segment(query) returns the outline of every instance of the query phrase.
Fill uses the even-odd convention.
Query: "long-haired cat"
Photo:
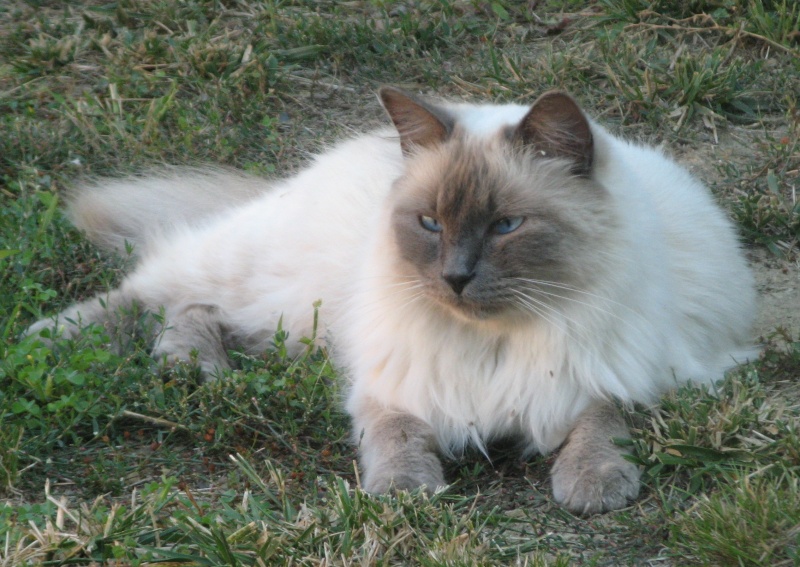
[[[48,327],[73,337],[87,324],[103,324],[113,337],[127,332],[126,306],[163,311],[166,320],[154,339],[153,356],[165,361],[189,360],[193,352],[206,375],[229,367],[226,349],[264,350],[280,321],[295,342],[312,331],[315,301],[321,300],[319,333],[349,381],[347,407],[360,448],[363,487],[374,492],[446,485],[439,458],[513,435],[527,454],[561,449],[552,472],[554,498],[572,511],[591,513],[622,507],[639,493],[639,472],[611,438],[629,435],[615,403],[651,402],[666,390],[686,381],[710,383],[751,353],[747,339],[754,312],[754,286],[731,224],[698,180],[657,151],[620,141],[587,117],[568,95],[546,92],[531,106],[433,103],[387,87],[379,95],[395,127],[350,139],[319,155],[306,169],[288,179],[267,181],[222,171],[165,170],[150,177],[100,182],[76,191],[71,204],[72,220],[98,244],[111,249],[133,244],[139,263],[119,288],[31,326],[28,335]]]

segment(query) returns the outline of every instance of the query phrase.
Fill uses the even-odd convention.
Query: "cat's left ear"
[[[407,155],[417,147],[428,148],[446,141],[452,133],[455,123],[454,118],[443,109],[436,106],[394,87],[382,87],[379,92],[380,99],[385,109],[392,120],[400,135],[403,153]]]
[[[566,158],[573,162],[572,172],[577,175],[587,176],[591,173],[594,151],[593,136],[587,119],[575,101],[563,92],[551,91],[542,95],[533,105],[521,122],[511,133],[511,140],[532,148],[536,154],[548,157]]]

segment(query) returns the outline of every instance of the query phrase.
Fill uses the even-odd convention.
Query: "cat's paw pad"
[[[574,513],[584,515],[596,514],[622,508],[638,496],[640,486],[639,477],[639,469],[633,464],[620,458],[595,463],[591,466],[563,467],[557,462],[552,474],[553,494],[557,502]]]

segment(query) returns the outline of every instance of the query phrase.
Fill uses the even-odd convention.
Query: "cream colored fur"
[[[365,486],[372,490],[445,484],[436,454],[458,455],[469,443],[481,448],[497,437],[517,436],[528,453],[554,451],[576,430],[554,472],[557,499],[580,513],[620,507],[638,492],[638,473],[609,439],[626,433],[612,407],[613,401],[652,403],[664,392],[686,381],[710,384],[751,354],[749,334],[755,303],[752,279],[738,244],[734,228],[703,185],[659,151],[621,141],[591,121],[594,155],[590,182],[606,193],[614,221],[605,226],[604,247],[580,251],[592,259],[586,285],[567,299],[554,299],[558,308],[473,320],[451,313],[412,284],[415,276],[401,260],[390,217],[399,179],[408,184],[435,183],[443,154],[423,150],[405,157],[394,129],[374,132],[339,143],[289,179],[266,181],[220,172],[141,178],[98,184],[78,195],[72,215],[78,227],[106,246],[119,248],[126,239],[136,244],[143,255],[139,265],[121,285],[120,296],[152,310],[163,306],[168,321],[186,321],[202,312],[204,326],[220,329],[222,343],[231,332],[243,348],[255,351],[265,348],[280,319],[293,344],[312,332],[314,302],[321,299],[319,334],[350,383],[347,408],[353,418],[355,440],[361,439]],[[516,105],[443,105],[471,146],[496,145],[502,131],[519,123],[530,108]],[[585,478],[574,466],[593,446],[611,472]],[[536,185],[536,176],[567,180],[563,167],[544,159],[525,170]],[[54,324],[47,319],[32,327],[30,333]],[[169,349],[160,344],[155,352],[169,358]],[[205,363],[207,373],[214,368],[214,357]],[[61,318],[62,329],[78,332]],[[224,369],[223,350],[216,366]]]

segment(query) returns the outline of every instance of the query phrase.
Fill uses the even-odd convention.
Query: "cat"
[[[660,394],[686,381],[708,384],[721,378],[725,370],[754,355],[748,339],[755,306],[754,284],[734,228],[703,185],[660,151],[618,140],[585,114],[569,94],[547,91],[530,106],[436,102],[387,86],[378,95],[394,126],[346,140],[319,155],[296,175],[280,180],[264,180],[225,170],[163,170],[147,177],[97,182],[74,191],[69,209],[74,224],[104,249],[133,249],[138,263],[118,288],[35,324],[26,331],[31,336],[46,328],[73,338],[88,324],[104,325],[113,339],[131,332],[131,306],[162,313],[166,322],[156,330],[152,355],[165,362],[194,360],[207,378],[230,367],[227,349],[263,352],[280,323],[288,332],[290,347],[314,332],[314,303],[320,300],[316,336],[348,379],[346,408],[353,421],[353,439],[359,446],[363,489],[373,492],[446,486],[440,458],[457,456],[469,445],[484,451],[493,440],[516,437],[525,456],[560,449],[551,473],[554,499],[571,511],[588,515],[624,507],[639,494],[640,471],[612,439],[630,437],[618,404],[652,403]]]

